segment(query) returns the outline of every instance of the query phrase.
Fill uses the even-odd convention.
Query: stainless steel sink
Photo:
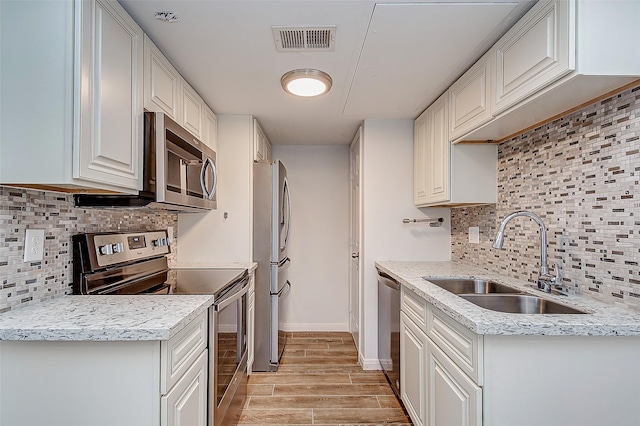
[[[518,290],[507,286],[490,281],[479,279],[459,278],[461,279],[439,278],[434,278],[422,277],[426,280],[446,290],[458,295],[467,294],[481,294],[504,293],[523,293]]]
[[[585,312],[532,295],[520,294],[462,294],[460,297],[483,308],[495,311],[509,313],[532,314],[585,314]]]

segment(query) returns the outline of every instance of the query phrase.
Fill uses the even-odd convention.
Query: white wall
[[[364,368],[379,368],[377,360],[377,274],[373,262],[389,260],[423,261],[450,260],[450,210],[445,208],[417,209],[413,203],[413,120],[407,119],[372,119],[364,121],[363,154],[362,172],[363,176],[363,249],[361,250],[363,283],[362,302],[363,317],[361,328],[364,340],[361,356]],[[418,218],[425,217],[442,217],[446,220],[441,227],[435,228],[423,223],[411,224],[402,224],[402,218]]]
[[[292,216],[292,229],[289,252],[292,262],[289,272],[292,285],[291,293],[284,301],[285,329],[291,331],[348,331],[349,233],[349,151],[347,146],[326,145],[300,146],[274,145],[273,157],[282,161],[287,169],[291,194]]]
[[[249,115],[218,115],[218,126],[217,171],[218,169],[217,209],[204,214],[198,213],[182,213],[178,215],[178,233],[179,239],[178,264],[221,262],[244,262],[252,260],[252,169],[253,165],[252,138],[253,117]],[[228,218],[224,220],[224,213],[228,213]]]

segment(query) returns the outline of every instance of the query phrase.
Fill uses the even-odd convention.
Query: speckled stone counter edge
[[[108,296],[67,296],[0,314],[0,340],[9,341],[23,340],[38,341],[133,341],[168,340],[213,304],[214,299],[213,295],[118,295]]]
[[[588,335],[601,336],[640,336],[640,314],[629,310],[599,302],[579,295],[559,296],[547,295],[532,288],[528,282],[488,272],[479,268],[454,262],[409,262],[379,261],[374,264],[380,269],[399,281],[403,286],[412,291],[476,334],[487,335],[569,335],[584,336]],[[588,312],[587,314],[558,314],[552,315],[516,314],[502,313],[481,308],[423,279],[424,276],[435,278],[450,278],[469,277],[489,279],[518,289],[522,291]]]

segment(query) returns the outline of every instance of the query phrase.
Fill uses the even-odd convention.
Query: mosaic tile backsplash
[[[499,224],[506,215],[516,210],[528,210],[541,217],[548,229],[548,256],[550,268],[557,261],[564,271],[564,284],[567,290],[635,309],[640,309],[640,87],[636,87],[582,109],[500,144],[498,152],[498,201],[497,205],[452,209],[452,259],[476,265],[534,283],[538,275],[540,260],[539,226],[527,218],[517,217],[508,224],[502,251],[491,248]],[[480,244],[468,244],[468,229],[471,225],[480,227]]]
[[[0,186],[0,313],[28,304],[38,303],[45,300],[71,293],[72,277],[72,259],[71,238],[73,234],[91,232],[152,230],[173,227],[173,239],[176,244],[177,228],[177,214],[160,210],[144,209],[86,209],[74,207],[72,195],[61,193],[30,190]],[[23,258],[23,251],[26,229],[45,229],[44,256],[42,261],[24,263]],[[173,244],[169,262],[174,262],[177,245]]]

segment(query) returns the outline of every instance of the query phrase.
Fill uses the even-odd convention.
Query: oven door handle
[[[248,281],[243,283],[243,288],[239,291],[235,293],[231,296],[227,298],[214,303],[215,309],[218,312],[225,308],[239,299],[243,296],[248,292]]]
[[[112,284],[100,287],[88,293],[93,295],[98,294],[100,295],[113,293],[113,292],[125,287],[144,281],[151,278],[160,276],[167,273],[169,269],[164,269],[160,271],[149,275],[143,273],[130,278],[121,280]]]

